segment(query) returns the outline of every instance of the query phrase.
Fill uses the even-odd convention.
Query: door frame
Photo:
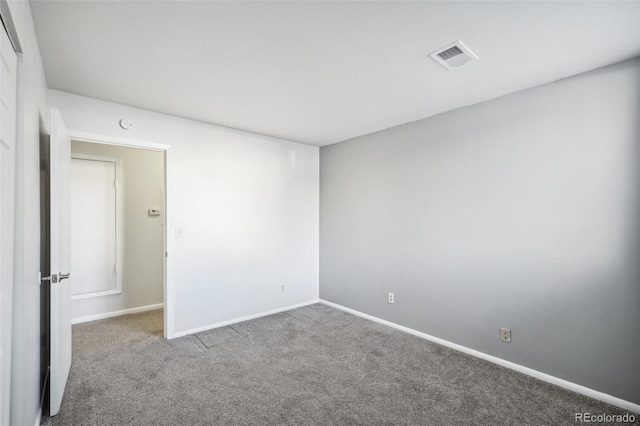
[[[70,128],[68,130],[71,140],[74,141],[111,145],[155,151],[164,152],[164,213],[165,211],[164,229],[164,338],[169,339],[174,338],[174,314],[173,305],[174,301],[173,258],[173,239],[169,237],[168,229],[173,229],[173,224],[170,170],[172,164],[171,145],[157,143],[143,140],[133,139],[82,131]]]
[[[115,251],[116,273],[116,289],[104,290],[78,294],[72,296],[72,300],[78,300],[118,294],[122,294],[122,281],[124,242],[123,228],[124,208],[122,182],[122,160],[119,158],[83,154],[71,152],[71,159],[89,161],[113,163],[115,167],[115,188],[116,192],[115,203],[115,214],[116,218],[115,229]],[[74,225],[72,224],[72,230]]]
[[[17,211],[20,179],[18,175],[19,167],[19,147],[22,142],[21,130],[19,125],[23,111],[21,104],[24,85],[22,80],[23,74],[21,49],[15,37],[8,28],[12,25],[5,25],[3,21],[8,14],[8,11],[0,10],[0,32],[4,32],[8,41],[7,51],[12,50],[15,55],[15,63],[12,59],[5,64],[11,73],[11,89],[15,89],[15,97],[7,107],[8,115],[13,114],[13,120],[6,121],[13,127],[13,135],[8,134],[8,141],[0,141],[0,164],[5,157],[7,161],[6,167],[0,173],[0,189],[0,200],[3,204],[0,223],[3,244],[0,244],[0,316],[0,423],[9,424],[11,420],[11,412],[13,385],[12,386],[14,339],[14,318],[16,311],[14,304],[14,291],[19,278],[16,272],[16,266],[19,258],[15,250],[17,241],[16,229],[20,221]],[[0,9],[5,5],[0,4]]]

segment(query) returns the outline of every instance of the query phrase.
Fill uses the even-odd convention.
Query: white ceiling
[[[55,89],[112,102],[315,145],[330,144],[527,88],[640,55],[640,1],[402,2],[398,1],[354,2],[74,1],[31,1],[31,7],[49,86]],[[455,71],[447,71],[427,56],[430,52],[460,39],[481,58]]]

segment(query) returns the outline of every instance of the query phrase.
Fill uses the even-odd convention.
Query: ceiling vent
[[[449,70],[460,67],[470,62],[478,59],[478,57],[460,41],[457,41],[430,54],[429,56],[445,68]]]

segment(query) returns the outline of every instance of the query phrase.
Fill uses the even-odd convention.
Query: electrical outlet
[[[502,342],[511,343],[511,330],[507,328],[500,328],[500,334],[501,340]]]
[[[281,285],[280,288],[280,290],[283,294],[285,291],[285,285]]]
[[[393,304],[394,302],[394,293],[388,293],[388,303],[389,303]]]

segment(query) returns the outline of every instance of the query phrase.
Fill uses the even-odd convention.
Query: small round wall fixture
[[[121,119],[119,123],[121,128],[125,130],[130,130],[134,126],[133,122],[127,119]]]

